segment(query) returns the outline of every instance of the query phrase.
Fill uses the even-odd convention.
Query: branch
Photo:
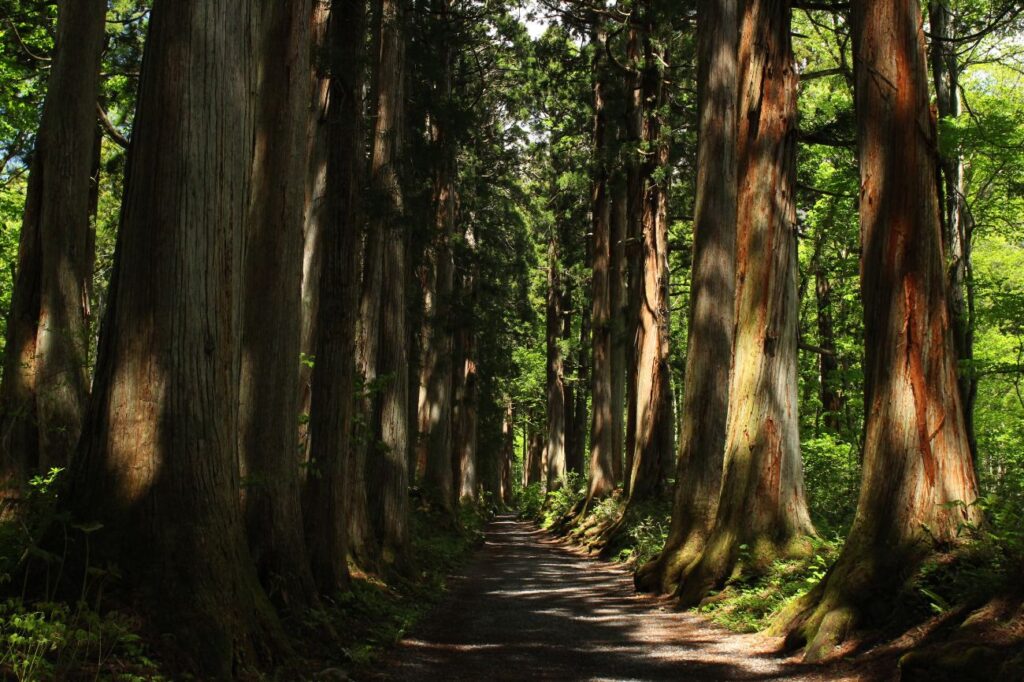
[[[99,121],[111,140],[126,150],[129,146],[129,141],[114,125],[110,120],[106,112],[101,105],[97,101],[96,106]]]

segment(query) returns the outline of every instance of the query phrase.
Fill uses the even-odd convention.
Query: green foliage
[[[671,509],[668,499],[663,500],[651,500],[628,505],[623,524],[625,533],[616,539],[611,556],[617,561],[639,566],[654,558],[663,548],[667,539],[671,522]],[[598,514],[603,513],[595,509]]]
[[[53,553],[43,539],[48,531],[60,526],[65,538],[84,540],[87,549],[89,535],[102,527],[95,523],[74,523],[56,507],[62,469],[52,469],[48,474],[32,477],[23,509],[0,525],[0,584],[15,589],[11,576],[24,574],[26,586],[28,575],[45,576],[44,599],[30,600],[23,594],[0,601],[0,677],[11,676],[18,680],[63,679],[69,676],[124,680],[161,679],[157,664],[150,658],[139,632],[139,623],[121,611],[104,609],[101,599],[104,585],[117,574],[115,568],[89,565],[87,553],[78,599],[71,603],[53,600],[58,588],[67,589],[60,581],[66,574],[67,555]]]
[[[804,463],[804,477],[812,516],[820,532],[845,531],[852,521],[856,507],[860,478],[860,444],[843,442],[834,434],[824,432],[816,436],[805,438],[801,444]]]
[[[823,578],[828,568],[837,557],[842,543],[838,537],[831,540],[814,540],[814,552],[805,557],[789,559],[776,559],[766,569],[754,570],[751,564],[741,561],[739,569],[730,579],[722,591],[711,595],[698,607],[698,611],[707,615],[716,622],[732,630],[743,632],[754,632],[764,630],[778,613],[788,604],[808,591]]]
[[[392,646],[445,595],[447,577],[465,561],[482,540],[482,528],[491,515],[482,505],[465,505],[460,508],[458,525],[454,525],[442,513],[424,506],[415,507],[412,516],[412,553],[416,561],[416,572],[410,577],[392,577],[385,580],[360,574],[355,575],[350,590],[338,594],[336,604],[324,616],[341,638],[345,656],[359,668],[369,668],[378,662],[385,651]]]
[[[576,472],[569,471],[566,475],[558,489],[548,492],[541,512],[540,525],[545,528],[549,528],[585,499],[587,491],[587,481],[585,477]]]

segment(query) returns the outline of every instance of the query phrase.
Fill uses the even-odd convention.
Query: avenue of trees
[[[68,580],[101,565],[117,565],[121,588],[192,671],[214,679],[272,667],[290,654],[290,627],[351,589],[352,573],[414,580],[420,559],[412,549],[415,507],[426,503],[454,529],[465,506],[513,507],[524,492],[584,491],[565,524],[607,499],[672,507],[663,549],[635,571],[636,586],[696,606],[738,570],[808,553],[817,537],[841,535],[844,549],[822,580],[779,614],[775,627],[816,661],[856,630],[875,626],[917,566],[997,516],[1019,518],[1024,493],[1024,7],[1012,0],[855,0],[849,4],[792,0],[207,0],[0,0],[0,245],[5,261],[0,300],[6,308],[0,400],[0,481],[12,501],[59,468],[57,506],[73,523],[44,542],[69,544]]]

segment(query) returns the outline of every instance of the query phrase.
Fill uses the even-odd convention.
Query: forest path
[[[794,666],[771,654],[765,639],[726,631],[693,614],[677,612],[662,600],[635,594],[630,574],[617,565],[584,556],[530,523],[504,515],[488,525],[485,544],[463,574],[454,578],[450,594],[394,650],[381,678],[392,680],[461,680],[479,682],[502,680],[819,680],[859,679]]]

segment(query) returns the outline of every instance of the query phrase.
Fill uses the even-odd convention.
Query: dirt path
[[[858,678],[799,668],[772,655],[767,642],[755,636],[737,635],[712,625],[696,615],[676,612],[661,601],[634,593],[630,575],[618,566],[581,556],[528,523],[501,516],[487,528],[486,544],[462,576],[455,578],[451,593],[392,654],[381,679],[398,680],[484,681],[507,680],[853,680]]]

